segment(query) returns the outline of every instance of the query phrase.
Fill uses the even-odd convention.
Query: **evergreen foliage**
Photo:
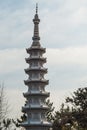
[[[72,112],[72,116],[75,118],[78,123],[79,126],[85,129],[87,129],[87,87],[83,88],[79,88],[77,91],[73,92],[73,93],[72,97],[68,97],[66,98],[66,102],[72,104],[73,108]]]

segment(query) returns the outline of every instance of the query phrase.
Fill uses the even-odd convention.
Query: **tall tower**
[[[29,57],[25,59],[29,66],[26,70],[25,68],[25,73],[28,74],[28,79],[24,81],[25,85],[29,86],[28,87],[28,90],[25,94],[24,92],[24,96],[26,99],[26,103],[24,107],[22,107],[22,111],[27,114],[27,120],[20,125],[24,127],[25,127],[26,130],[47,130],[51,127],[51,123],[47,121],[46,117],[46,113],[48,110],[48,106],[46,104],[46,98],[49,97],[49,93],[45,91],[45,86],[49,84],[48,83],[49,81],[44,78],[44,76],[47,72],[47,69],[43,67],[44,63],[46,63],[46,58],[43,57],[44,52],[45,54],[46,49],[42,47],[39,41],[40,40],[39,33],[39,24],[40,20],[38,16],[38,7],[36,4],[36,13],[33,20],[34,24],[34,33],[32,38],[33,42],[30,48],[26,49],[26,50],[29,55]]]

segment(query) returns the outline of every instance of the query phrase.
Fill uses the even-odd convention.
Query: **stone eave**
[[[41,80],[43,79],[39,80],[40,79],[36,80],[24,80],[25,85],[29,85],[29,83],[42,83],[48,85],[49,84],[49,80]]]
[[[45,93],[41,92],[36,93],[32,92],[34,93],[30,92],[25,92],[27,93],[23,93],[24,97],[37,96],[42,96],[49,97],[50,93],[46,93],[48,92]]]
[[[31,46],[30,48],[26,48],[26,52],[30,54],[32,51],[37,50],[42,51],[44,54],[46,52],[46,48],[44,48],[37,46]]]
[[[30,74],[28,73],[34,71],[38,71],[42,72],[47,73],[47,69],[45,68],[37,67],[33,68],[35,67],[31,68],[24,69],[25,71],[25,73]]]
[[[31,61],[35,61],[36,60],[40,61],[44,63],[46,63],[46,58],[42,57],[28,57],[30,58],[25,58],[26,63],[30,63]]]
[[[43,122],[36,124],[35,123],[31,124],[24,122],[26,123],[22,123],[21,126],[23,126],[27,128],[38,127],[42,126],[40,127],[47,127],[45,128],[49,127],[52,127],[52,124],[50,123],[45,123]]]

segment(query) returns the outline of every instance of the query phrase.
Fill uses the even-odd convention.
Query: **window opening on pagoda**
[[[31,88],[33,90],[39,90],[39,85],[38,87],[35,83]]]
[[[39,105],[39,101],[38,98],[34,97],[36,98],[33,98],[33,103],[36,104],[38,103]]]
[[[38,86],[35,86],[35,90],[38,90]]]
[[[33,61],[32,64],[33,67],[37,67],[38,66],[38,62],[37,61]]]
[[[38,56],[40,54],[36,51],[34,51],[33,54],[34,56]]]
[[[33,79],[37,79],[39,76],[39,74],[37,73],[32,73],[32,77]]]
[[[33,116],[34,121],[35,120],[39,120],[40,118],[40,117],[39,113],[34,113]]]

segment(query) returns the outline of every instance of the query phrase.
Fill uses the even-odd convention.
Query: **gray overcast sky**
[[[48,69],[48,75],[45,77],[50,80],[50,83],[48,87],[47,85],[47,90],[51,92],[51,98],[54,103],[55,106],[58,106],[58,103],[64,99],[68,94],[79,87],[85,87],[87,84],[87,59],[86,61],[87,53],[87,1],[85,0],[84,1],[80,0],[38,0],[39,9],[39,16],[41,20],[40,25],[40,30],[41,42],[42,46],[47,48],[47,52],[45,56],[48,60],[47,64],[45,65]],[[21,91],[27,91],[27,87],[23,84],[23,80],[27,78],[27,77],[24,72],[24,68],[28,67],[29,66],[25,63],[24,58],[28,56],[25,50],[25,48],[31,47],[30,46],[32,42],[33,30],[33,26],[32,19],[34,18],[35,10],[35,5],[37,1],[37,0],[25,0],[27,1],[21,0],[1,0],[0,3],[0,81],[5,83],[6,89],[7,87],[9,97],[15,96],[16,92],[18,92],[18,95],[21,103],[22,96],[19,94],[23,92]]]

